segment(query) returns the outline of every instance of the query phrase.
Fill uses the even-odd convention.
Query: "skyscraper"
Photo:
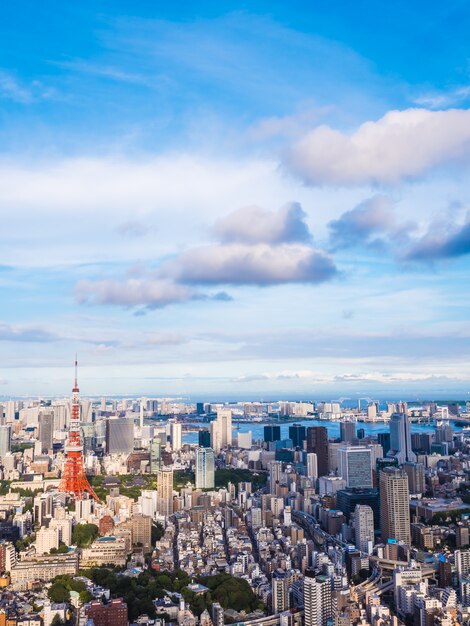
[[[346,446],[338,450],[338,470],[340,475],[346,480],[346,484],[348,488],[372,488],[373,485],[372,480],[371,451],[369,448],[358,446]]]
[[[134,447],[134,423],[133,418],[110,418],[106,420],[106,452],[109,454],[127,454],[131,453]]]
[[[212,421],[210,425],[211,442],[211,446],[216,454],[217,454],[223,449],[232,445],[232,411],[229,409],[219,409],[217,412],[217,416],[216,420]]]
[[[0,457],[4,456],[11,451],[11,425],[0,425]]]
[[[392,415],[390,422],[390,448],[400,464],[407,462],[416,462],[417,458],[415,454],[412,450],[411,437],[411,427],[407,413],[396,413]]]
[[[281,437],[281,433],[280,426],[272,425],[266,425],[268,426],[264,426],[264,441],[270,443],[268,442],[280,441]]]
[[[174,419],[170,419],[167,424],[167,437],[172,451],[176,452],[181,450],[182,444],[182,425]]]
[[[41,443],[41,452],[46,453],[52,450],[53,444],[54,416],[53,411],[45,411],[40,413],[39,420],[39,439]]]
[[[316,426],[307,428],[307,452],[313,452],[317,454],[318,470],[318,475],[323,476],[328,475],[328,432],[326,427],[320,426],[321,427]]]
[[[303,448],[304,441],[306,440],[306,427],[299,424],[294,424],[289,427],[289,437],[293,443],[293,447]]]
[[[318,462],[316,453],[310,452],[306,452],[306,463],[307,477],[313,479],[317,479],[319,475],[318,474]]]
[[[348,420],[340,421],[340,438],[342,442],[351,443],[356,437],[356,423]]]
[[[326,626],[328,621],[334,617],[334,610],[332,594],[332,587],[330,578],[326,576],[322,576],[312,577],[311,572],[307,572],[304,581],[304,622],[305,626]]]
[[[166,519],[173,514],[173,468],[165,467],[158,471],[157,480],[157,512]]]
[[[408,477],[409,488],[410,494],[417,495],[422,495],[425,490],[425,473],[423,464],[419,463],[405,462],[407,463],[403,463],[402,468],[404,470]]]
[[[209,430],[200,430],[198,434],[198,443],[200,447],[204,447],[207,448],[211,446],[211,443],[210,434]]]
[[[372,548],[374,544],[374,517],[372,507],[365,505],[356,505],[354,513],[355,543],[356,547],[363,552],[369,554],[372,552]]]
[[[195,476],[195,485],[197,489],[210,489],[214,488],[215,481],[214,466],[214,451],[210,448],[198,448],[196,451]]]
[[[380,473],[379,481],[380,489],[381,536],[384,542],[393,539],[410,545],[410,519],[408,478],[405,472],[401,469],[393,467],[386,467]]]

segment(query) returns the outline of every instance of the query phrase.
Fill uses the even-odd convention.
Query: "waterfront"
[[[288,438],[288,432],[289,428],[293,423],[300,424],[307,427],[312,426],[325,426],[328,430],[328,434],[330,438],[338,438],[340,433],[340,421],[335,421],[312,419],[305,419],[287,423],[280,422],[281,434],[281,439]],[[270,421],[268,422],[251,422],[253,423],[241,422],[240,424],[234,423],[233,435],[236,436],[237,431],[242,432],[252,431],[253,441],[264,439],[264,425],[276,425],[276,422]],[[362,427],[367,435],[376,435],[382,432],[389,432],[389,428],[388,423],[384,422],[369,423],[365,422],[358,422],[356,426],[358,430]],[[183,443],[198,444],[198,432],[194,431],[183,431]],[[412,423],[412,432],[434,432],[435,428],[433,424],[424,424]],[[457,433],[462,430],[462,426],[457,426],[452,420],[450,422]],[[199,422],[194,424],[196,426],[210,428],[208,423]]]

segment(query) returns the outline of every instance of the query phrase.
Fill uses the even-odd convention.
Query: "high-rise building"
[[[393,414],[390,420],[390,448],[400,464],[407,462],[416,462],[417,458],[415,454],[412,450],[411,437],[411,425],[407,414],[406,412]]]
[[[304,441],[306,441],[306,427],[300,424],[294,424],[289,427],[289,437],[293,443],[293,447],[303,448]]]
[[[281,440],[281,431],[280,426],[276,425],[268,425],[264,427],[264,441],[268,443]]]
[[[306,572],[304,580],[304,622],[305,626],[327,626],[328,621],[334,617],[334,608],[332,592],[332,586],[330,578],[326,576],[322,576],[312,577],[311,572]]]
[[[339,489],[336,494],[337,504],[337,508],[343,512],[347,520],[349,521],[354,512],[356,505],[368,505],[373,511],[375,528],[380,528],[379,498],[377,490],[373,489]]]
[[[210,448],[198,448],[196,451],[195,476],[195,483],[196,489],[213,489],[215,484],[214,461],[214,451]]]
[[[39,420],[39,439],[41,443],[41,453],[48,453],[53,447],[54,414],[53,411],[45,411],[40,413]]]
[[[0,425],[0,457],[4,456],[11,451],[11,424],[5,425]]]
[[[201,415],[204,414],[204,403],[202,403],[198,402],[197,404],[196,402],[196,411],[197,415]]]
[[[383,432],[377,434],[378,443],[382,446],[384,456],[386,456],[390,449],[390,432]]]
[[[222,450],[232,445],[232,411],[229,409],[219,409],[217,412],[217,416],[216,420],[212,421],[210,425],[211,442],[211,446],[216,454],[218,454]]]
[[[276,485],[280,483],[281,479],[282,469],[282,461],[273,461],[269,463],[270,489],[270,493],[274,494],[276,489]]]
[[[209,430],[200,430],[198,434],[198,443],[200,447],[202,447],[207,448],[211,446],[211,439]]]
[[[342,442],[351,443],[356,437],[356,426],[355,422],[347,420],[343,420],[345,421],[340,422],[340,438]]]
[[[106,452],[109,454],[130,454],[134,447],[134,422],[132,418],[110,418],[106,420]]]
[[[374,545],[374,517],[372,507],[365,505],[356,505],[354,512],[355,544],[359,550],[368,554],[372,554],[372,549]]]
[[[173,468],[165,467],[158,471],[157,480],[157,512],[166,519],[173,514]]]
[[[149,448],[150,450],[150,472],[153,474],[157,473],[160,466],[161,459],[162,445],[161,441],[157,437],[151,441]]]
[[[320,426],[316,426],[307,428],[307,452],[313,452],[317,454],[318,472],[319,477],[328,475],[328,432],[326,427]]]
[[[272,608],[273,614],[277,614],[289,609],[289,581],[287,572],[280,569],[278,569],[273,572],[272,579]]]
[[[182,425],[174,419],[170,419],[167,423],[167,439],[173,452],[180,451],[182,446]]]
[[[426,489],[425,484],[425,474],[424,465],[420,463],[407,462],[402,464],[402,469],[404,470],[408,477],[409,488],[410,494],[417,495],[422,495]]]
[[[371,454],[371,449],[360,446],[348,446],[338,449],[338,470],[340,475],[346,480],[346,484],[348,488],[372,488],[373,484],[372,479]]]
[[[315,480],[319,477],[318,470],[318,462],[316,453],[312,452],[307,452],[305,456],[306,456],[306,463],[307,477]]]
[[[401,469],[393,467],[386,467],[380,473],[379,481],[380,487],[380,500],[381,528],[382,540],[386,542],[391,538],[409,545],[411,543],[410,530],[410,518],[408,478],[405,472]]]

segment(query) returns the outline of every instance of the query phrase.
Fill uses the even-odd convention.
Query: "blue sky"
[[[79,352],[83,393],[253,397],[334,397],[340,395],[466,396],[469,387],[470,125],[469,7],[466,2],[334,2],[169,3],[134,1],[62,3],[20,1],[0,6],[0,227],[1,343],[0,396],[68,393],[74,353]]]

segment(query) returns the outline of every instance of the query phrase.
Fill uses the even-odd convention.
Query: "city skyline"
[[[470,231],[468,178],[470,122],[468,74],[470,10],[455,0],[442,6],[414,3],[341,3],[328,7],[262,1],[249,5],[186,2],[184,7],[120,0],[112,4],[86,0],[78,6],[22,1],[0,8],[0,34],[4,43],[0,60],[0,250],[0,284],[2,288],[0,397],[59,396],[68,394],[73,355],[79,351],[83,396],[122,395],[189,396],[193,398],[314,398],[467,399],[470,387],[469,275]]]

